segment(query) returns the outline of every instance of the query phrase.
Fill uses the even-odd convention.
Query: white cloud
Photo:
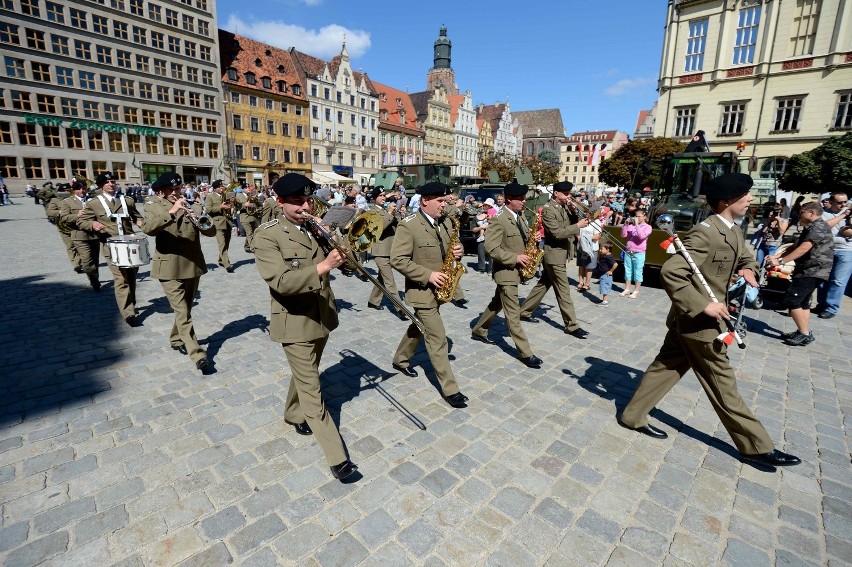
[[[351,58],[359,58],[371,47],[370,33],[360,30],[353,30],[337,24],[330,24],[316,30],[309,29],[279,21],[246,21],[235,15],[230,15],[222,29],[242,35],[263,43],[285,49],[293,47],[300,51],[320,58],[329,59],[339,54],[345,33],[346,47]],[[302,0],[309,4],[320,0]]]
[[[649,78],[635,78],[631,79],[623,79],[612,85],[604,89],[604,92],[612,96],[619,96],[633,90],[640,90],[654,84],[656,80]]]
[[[300,0],[301,2],[310,7],[316,6],[321,4],[323,0]]]

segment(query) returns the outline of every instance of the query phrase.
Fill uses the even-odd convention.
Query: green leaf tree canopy
[[[656,180],[652,172],[645,170],[639,166],[647,159],[661,158],[668,153],[682,152],[687,145],[671,138],[655,137],[630,141],[616,150],[613,154],[601,163],[598,171],[600,180],[610,186],[623,186],[629,189],[641,188],[647,186],[654,186]]]
[[[821,193],[831,191],[844,191],[848,194],[852,189],[852,133],[847,133],[842,136],[838,136],[811,150],[798,154],[793,155],[788,161],[785,171],[779,178],[780,186],[782,190],[800,193]]]

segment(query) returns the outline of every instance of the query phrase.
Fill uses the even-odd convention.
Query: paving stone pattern
[[[331,335],[321,367],[325,396],[361,475],[349,485],[333,480],[315,439],[298,435],[282,420],[289,376],[282,349],[268,339],[269,295],[239,237],[232,240],[233,275],[216,266],[215,239],[202,239],[210,271],[202,280],[193,320],[217,371],[205,377],[167,343],[173,319],[160,286],[143,266],[137,290],[142,328],[130,329],[119,319],[110,282],[97,294],[70,268],[55,229],[31,201],[19,198],[17,205],[0,208],[0,291],[5,302],[0,318],[0,565],[383,565],[842,565],[852,560],[852,480],[848,434],[852,379],[852,305],[847,298],[838,318],[812,321],[816,342],[805,348],[785,347],[775,337],[794,328],[790,318],[774,310],[751,311],[747,351],[731,351],[741,391],[780,448],[802,456],[803,465],[770,473],[742,463],[692,373],[687,375],[651,416],[671,437],[660,442],[620,428],[615,420],[661,343],[669,302],[661,290],[645,286],[636,301],[614,296],[608,308],[597,307],[594,295],[573,293],[580,322],[591,334],[586,342],[564,336],[552,293],[546,297],[538,324],[523,324],[544,364],[539,372],[519,364],[501,318],[493,326],[494,347],[471,341],[469,328],[494,291],[490,277],[472,272],[461,280],[469,301],[467,310],[449,304],[441,309],[451,340],[452,365],[470,405],[454,410],[441,400],[427,356],[421,348],[413,361],[419,377],[404,377],[391,369],[391,356],[406,326],[388,313],[366,309],[369,284],[339,274],[334,281],[342,326]]]

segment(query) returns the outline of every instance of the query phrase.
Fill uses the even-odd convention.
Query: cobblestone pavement
[[[289,372],[282,351],[265,333],[269,308],[268,293],[239,237],[231,242],[235,274],[216,267],[215,239],[203,239],[210,273],[203,277],[194,319],[217,372],[205,377],[167,343],[172,319],[160,286],[143,267],[137,293],[142,328],[131,329],[119,319],[109,282],[98,295],[69,266],[56,231],[29,199],[0,209],[0,298],[0,368],[0,563],[7,565],[406,565],[842,565],[852,560],[852,480],[849,450],[852,304],[848,298],[838,318],[812,321],[816,342],[805,348],[786,347],[775,337],[794,328],[789,318],[773,310],[753,311],[747,351],[731,351],[742,393],[782,449],[803,457],[803,465],[770,473],[743,464],[691,373],[665,399],[651,417],[672,435],[656,441],[619,427],[615,420],[661,343],[668,303],[663,291],[645,287],[636,301],[613,296],[607,309],[574,292],[579,319],[592,336],[584,342],[563,335],[553,295],[547,296],[539,324],[523,324],[545,366],[538,372],[514,360],[512,345],[502,340],[492,347],[471,341],[468,329],[494,291],[489,277],[471,272],[461,280],[470,302],[467,310],[448,305],[442,311],[452,342],[452,365],[471,407],[456,411],[441,400],[425,352],[416,355],[417,379],[393,372],[390,358],[406,325],[389,314],[365,309],[369,286],[341,275],[333,283],[341,309],[341,327],[332,334],[322,366],[324,389],[361,478],[349,485],[333,480],[316,441],[298,435],[282,421]],[[492,337],[508,335],[500,318]]]

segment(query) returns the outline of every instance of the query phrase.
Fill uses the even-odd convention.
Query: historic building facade
[[[558,160],[560,149],[560,145],[565,135],[560,109],[546,109],[542,110],[516,111],[511,115],[520,126],[523,137],[521,143],[522,157],[535,157],[545,151],[552,152]]]
[[[422,163],[425,138],[425,133],[410,98],[407,93],[372,80],[372,83],[378,94],[379,108],[379,144],[380,166],[385,167]]]
[[[478,145],[479,133],[476,122],[476,114],[473,107],[471,94],[469,90],[463,94],[450,95],[448,98],[451,108],[450,120],[454,131],[454,161],[453,176],[478,177],[478,164],[479,160]]]
[[[497,103],[493,105],[479,104],[476,108],[477,117],[489,122],[493,140],[493,151],[511,157],[516,157],[520,155],[520,140],[523,136],[522,128],[513,119],[508,100],[506,103]]]
[[[450,106],[445,87],[438,85],[433,92],[427,91],[411,94],[410,97],[419,118],[424,125],[425,133],[424,161],[428,163],[443,163],[448,164],[453,163],[454,132],[450,116]]]
[[[275,177],[292,171],[309,176],[311,172],[308,101],[290,52],[263,44],[219,29],[219,40],[225,107],[225,131],[226,137],[224,163],[229,179],[256,185],[270,185]]]
[[[803,0],[787,1],[749,0],[669,0],[661,66],[658,85],[659,94],[653,135],[688,140],[696,130],[704,130],[712,151],[734,151],[740,141],[747,143],[744,156],[759,157],[759,175],[766,178],[781,168],[786,157],[817,147],[830,138],[852,130],[852,6],[847,0]]]
[[[205,182],[215,177],[222,160],[222,93],[219,79],[218,40],[213,1],[201,0],[146,2],[140,0],[90,1],[4,0],[0,2],[0,38],[6,71],[0,94],[0,175],[9,183],[40,183],[49,180],[64,181],[77,174],[93,179],[100,171],[112,170],[122,182],[150,181],[166,171],[177,171],[189,182]]]
[[[327,62],[294,49],[290,50],[297,65],[301,81],[306,86],[310,113],[310,133],[312,170],[315,180],[331,183],[348,181],[367,184],[369,177],[378,167],[379,107],[378,94],[367,75],[352,70],[344,41],[339,55]]]
[[[561,166],[560,179],[572,182],[575,186],[589,190],[603,188],[603,184],[599,182],[598,171],[600,163],[629,141],[628,133],[610,130],[608,131],[590,131],[574,133],[561,141],[560,158]]]

